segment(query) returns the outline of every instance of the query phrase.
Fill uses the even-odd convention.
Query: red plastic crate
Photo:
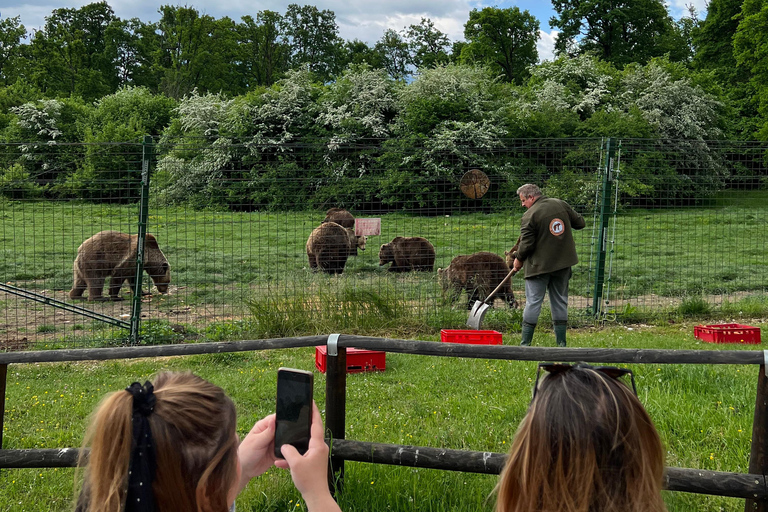
[[[441,341],[451,343],[481,344],[502,345],[502,334],[494,330],[461,330],[443,329],[441,332]]]
[[[760,328],[738,324],[717,324],[713,325],[700,325],[694,327],[694,336],[703,341],[711,343],[734,343],[757,344],[761,344],[761,333]]]
[[[386,365],[385,357],[386,353],[382,351],[377,351],[352,348],[347,348],[346,353],[347,373],[357,373],[369,371],[385,371]],[[315,367],[322,373],[326,373],[327,357],[327,346],[316,346],[315,355]]]

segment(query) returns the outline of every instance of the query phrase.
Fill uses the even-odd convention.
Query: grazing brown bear
[[[340,225],[345,228],[350,228],[354,229],[355,225],[355,217],[348,211],[344,209],[335,207],[330,209],[326,212],[326,216],[323,222],[334,222]]]
[[[350,228],[345,228],[348,235],[350,247],[350,256],[358,256],[358,249],[364,251],[366,247],[367,238],[365,235],[357,236],[354,229]]]
[[[78,253],[73,265],[74,269],[73,287],[69,293],[70,298],[75,299],[82,298],[83,292],[88,289],[88,301],[107,300],[102,294],[106,278],[110,276],[109,299],[116,301],[123,299],[118,295],[124,281],[128,281],[131,291],[135,293],[134,286],[138,241],[138,235],[131,235],[116,231],[101,231],[84,241],[78,249]],[[147,234],[145,239],[144,254],[144,270],[149,274],[160,293],[166,293],[170,282],[170,266],[153,235]]]
[[[461,255],[454,258],[446,269],[438,269],[438,279],[443,289],[450,294],[452,300],[456,300],[464,289],[467,293],[467,309],[471,309],[475,301],[484,301],[489,294],[505,278],[509,271],[504,259],[494,253],[486,252],[479,252],[469,255]],[[511,308],[517,308],[517,303],[513,295],[511,283],[509,279],[496,294],[494,298],[498,297],[504,299]]]
[[[397,236],[390,243],[384,244],[380,247],[379,257],[381,266],[392,263],[388,270],[394,272],[404,272],[413,270],[418,271],[433,271],[435,258],[435,250],[432,244],[426,239],[422,237],[401,237]]]
[[[515,244],[509,251],[505,251],[505,261],[509,269],[513,269],[514,261],[517,255],[517,251],[521,240],[520,235]]]
[[[319,270],[331,274],[341,274],[349,256],[359,248],[365,249],[366,237],[355,237],[354,231],[346,229],[334,222],[323,222],[311,232],[306,244],[306,248],[310,269]]]

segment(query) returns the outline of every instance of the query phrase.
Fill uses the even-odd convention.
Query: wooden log
[[[768,377],[765,373],[766,369],[765,365],[761,365],[758,377],[756,395],[756,403],[753,421],[751,449],[750,453],[749,472],[756,474],[765,474],[768,469]],[[768,511],[768,503],[765,499],[761,500],[748,499],[745,503],[745,512],[764,512]]]
[[[332,446],[332,456],[350,461],[423,468],[490,474],[500,474],[506,458],[506,453],[476,452],[425,447],[393,445],[338,439],[333,441],[329,438],[325,441]],[[665,470],[664,488],[672,491],[740,498],[768,499],[768,483],[764,475],[708,471],[697,469],[669,467]],[[79,452],[77,448],[51,449],[0,450],[0,468],[63,468],[76,466]]]
[[[339,346],[359,348],[397,353],[439,356],[528,361],[586,362],[597,363],[681,364],[762,364],[764,359],[763,350],[747,351],[694,350],[655,349],[577,348],[508,346],[502,345],[477,345],[367,337],[351,335],[342,335],[339,340]]]
[[[668,364],[763,364],[763,351],[674,350],[664,349],[643,349],[528,347],[496,345],[474,345],[342,335],[339,340],[339,347],[351,347],[390,352],[434,356],[463,357],[506,360],[608,363]],[[325,344],[328,336],[307,336],[301,337],[217,343],[200,343],[142,347],[123,347],[88,349],[72,349],[0,353],[0,364],[119,359],[174,356],[316,346]]]
[[[301,337],[243,341],[237,342],[202,343],[150,346],[117,347],[89,349],[68,349],[41,351],[14,352],[0,353],[0,364],[51,362],[124,359],[134,358],[178,356],[278,349],[315,346],[325,344],[327,336],[306,336]]]
[[[411,467],[491,474],[500,474],[507,456],[503,453],[481,452],[424,447],[393,445],[347,440],[337,440],[332,446],[333,454],[349,461],[364,462]],[[741,498],[768,498],[768,488],[765,476],[758,474],[747,474],[709,471],[694,469],[669,467],[665,469],[664,488],[673,491]]]
[[[0,468],[57,468],[76,467],[80,450],[77,448],[60,448],[58,449],[29,449],[7,450],[0,450]]]

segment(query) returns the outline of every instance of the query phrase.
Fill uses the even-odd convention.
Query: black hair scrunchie
[[[129,465],[127,497],[125,507],[125,512],[154,512],[156,508],[152,484],[154,480],[156,471],[156,459],[152,435],[148,416],[153,413],[156,402],[153,385],[148,381],[142,386],[136,381],[125,389],[133,396],[132,435],[132,447]]]

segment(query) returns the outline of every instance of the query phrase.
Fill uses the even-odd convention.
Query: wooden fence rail
[[[333,440],[327,437],[326,441],[332,448],[332,455],[346,461],[485,474],[499,474],[503,468],[507,453],[479,452],[415,446],[394,445],[348,440]],[[763,499],[768,498],[767,476],[671,467],[666,467],[664,488],[668,490],[740,498]],[[0,468],[67,468],[76,466],[80,450],[76,448],[56,449],[34,449],[0,450]]]
[[[125,347],[0,353],[0,403],[5,403],[7,366],[11,364],[120,359],[267,350],[328,345],[326,364],[326,427],[330,435],[332,473],[328,480],[337,489],[343,482],[345,461],[363,462],[468,472],[498,474],[503,466],[506,454],[373,443],[345,439],[346,393],[346,348],[352,347],[396,353],[433,356],[526,361],[540,361],[651,364],[719,364],[760,365],[753,425],[749,474],[720,472],[683,468],[667,468],[665,474],[665,488],[669,490],[741,498],[746,498],[745,511],[768,512],[768,484],[765,475],[768,471],[768,380],[765,371],[766,351],[730,351],[564,348],[470,345],[345,335],[330,335],[258,340],[223,343],[209,343],[140,347]],[[0,450],[0,468],[42,468],[75,466],[79,451],[75,448],[39,450]],[[3,411],[0,407],[0,448],[2,448]]]

